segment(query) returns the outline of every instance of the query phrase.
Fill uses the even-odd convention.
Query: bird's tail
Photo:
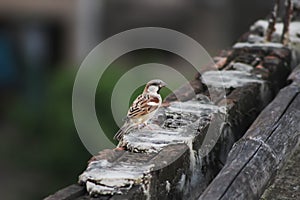
[[[125,133],[123,129],[123,127],[121,127],[116,134],[115,133],[114,139],[120,141],[123,136]]]
[[[127,123],[126,123],[118,130],[119,131],[115,134],[114,139],[120,141],[123,137],[123,136],[131,131],[131,130],[135,127]]]

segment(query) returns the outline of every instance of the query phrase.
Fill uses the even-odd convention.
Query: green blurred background
[[[0,131],[1,135],[0,146],[0,189],[1,199],[41,199],[68,185],[76,182],[79,174],[85,169],[88,160],[91,156],[83,146],[77,134],[73,122],[71,106],[72,88],[77,69],[84,58],[95,46],[108,37],[128,29],[145,26],[156,26],[174,29],[182,32],[190,36],[202,44],[211,55],[216,55],[220,50],[231,46],[241,34],[245,32],[254,21],[265,16],[270,12],[273,1],[269,0],[263,1],[256,0],[250,1],[226,0],[189,0],[165,1],[158,3],[148,0],[139,1],[95,0],[29,1],[5,0],[0,2],[0,90],[1,94],[0,103]],[[111,138],[118,128],[112,117],[110,109],[110,97],[114,85],[121,75],[134,66],[145,63],[154,62],[162,63],[184,70],[188,79],[193,78],[194,71],[185,61],[169,53],[156,50],[143,50],[123,56],[114,62],[106,71],[102,81],[103,90],[99,91],[96,96],[96,106],[97,112],[101,113],[101,124]],[[132,91],[132,99],[142,90],[142,86],[136,92]],[[171,91],[163,90],[164,96]]]

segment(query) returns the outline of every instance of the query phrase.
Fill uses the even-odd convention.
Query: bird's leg
[[[150,130],[154,130],[150,127],[152,126],[147,126],[147,128]]]
[[[119,140],[118,146],[117,144],[116,148],[112,149],[115,151],[122,151],[126,149],[126,147],[123,142],[122,139],[120,142]]]
[[[161,107],[169,107],[170,106],[170,102],[163,102],[161,105]]]
[[[138,130],[140,130],[144,128],[147,128],[149,130],[153,130],[153,128],[151,128],[150,124],[149,126],[147,122],[145,122],[138,125]]]
[[[123,147],[117,147],[112,150],[118,151],[122,151],[126,149]]]
[[[155,129],[151,128],[150,123],[149,125],[145,122],[146,123],[143,123],[145,128],[146,126],[148,130],[153,130]]]
[[[145,123],[140,124],[138,126],[138,130],[141,130],[142,128],[146,127],[147,124]]]

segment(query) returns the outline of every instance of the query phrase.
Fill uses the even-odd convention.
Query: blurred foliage
[[[38,100],[38,104],[34,104],[27,98],[26,94],[22,96],[10,111],[10,121],[14,123],[18,133],[19,146],[18,149],[22,149],[22,152],[12,150],[13,147],[9,147],[10,151],[10,162],[16,165],[21,166],[23,171],[33,171],[37,173],[38,179],[45,179],[42,186],[30,198],[40,198],[45,196],[45,194],[50,194],[62,187],[77,182],[78,175],[85,169],[87,161],[91,155],[86,151],[77,134],[73,123],[72,112],[72,89],[75,76],[75,71],[65,69],[54,73],[46,77],[47,81],[44,82],[43,89]]]
[[[40,198],[45,196],[45,194],[50,194],[65,186],[76,182],[78,176],[86,167],[87,161],[91,156],[84,147],[77,135],[72,116],[72,91],[76,73],[74,69],[65,68],[55,72],[43,76],[46,80],[43,81],[39,87],[44,89],[33,96],[38,98],[33,101],[25,93],[10,110],[9,119],[13,123],[17,130],[18,134],[18,149],[24,149],[21,152],[12,150],[13,146],[5,147],[11,152],[6,154],[11,163],[15,165],[22,166],[22,170],[33,171],[37,173],[40,179],[47,179],[43,182],[43,186],[33,194],[29,194],[30,198]],[[96,108],[99,121],[104,131],[115,144],[117,142],[112,139],[118,128],[113,118],[110,105],[111,101],[111,93],[118,80],[127,70],[126,68],[121,69],[114,66],[110,66],[100,79],[96,95]],[[145,86],[141,86],[133,92],[130,102],[132,102],[142,91]],[[166,96],[170,91],[162,89],[163,96]]]

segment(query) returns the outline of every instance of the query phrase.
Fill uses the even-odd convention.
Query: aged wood
[[[282,34],[281,41],[284,45],[288,45],[289,41],[289,33],[290,25],[293,14],[293,4],[292,0],[285,0],[286,10],[284,21],[284,25]]]
[[[275,2],[274,7],[269,20],[268,30],[267,28],[265,39],[267,42],[271,42],[272,37],[272,33],[273,34],[275,30],[275,26],[279,11],[280,4],[280,0],[276,0],[276,4]]]
[[[61,190],[60,190],[54,194],[47,197],[45,200],[69,200],[76,199],[76,198],[81,196],[85,194],[85,188],[79,185],[75,184],[73,184]]]
[[[299,199],[300,195],[300,181],[299,177],[300,171],[300,146],[298,146],[295,152],[294,152],[292,156],[286,163],[276,176],[275,179],[274,183],[266,189],[264,193],[261,197],[260,200],[281,200],[285,199],[290,200],[295,199],[295,200]]]
[[[210,200],[225,199],[258,199],[272,179],[274,179],[277,172],[283,165],[290,156],[298,143],[300,134],[300,93],[299,76],[294,75],[300,72],[298,67],[293,73],[293,78],[294,82],[286,88],[282,89],[272,103],[268,105],[255,121],[244,136],[236,143],[229,154],[226,164],[217,176],[201,196],[200,199]]]
[[[80,175],[79,182],[85,187],[77,186],[84,194],[72,198],[73,193],[64,189],[53,195],[57,199],[64,199],[56,194],[61,193],[67,197],[69,192],[70,199],[195,199],[202,193],[223,167],[225,177],[219,182],[218,187],[209,186],[204,195],[217,195],[221,198],[226,197],[225,191],[230,191],[235,197],[239,197],[240,193],[233,194],[237,190],[242,192],[247,179],[242,178],[235,183],[235,178],[242,174],[248,175],[253,173],[254,177],[261,177],[262,185],[256,185],[254,181],[249,191],[244,193],[244,197],[251,197],[251,190],[257,198],[265,184],[273,174],[272,166],[279,165],[281,154],[269,148],[271,141],[282,139],[277,130],[276,124],[288,119],[283,117],[289,107],[283,108],[279,106],[287,99],[291,102],[296,98],[290,97],[297,88],[292,91],[286,89],[282,90],[279,95],[279,100],[273,104],[278,105],[273,112],[267,113],[264,120],[256,120],[256,124],[266,134],[264,138],[251,139],[256,135],[262,136],[255,127],[251,129],[253,134],[235,145],[228,158],[228,153],[236,141],[241,138],[260,112],[286,83],[286,79],[289,73],[292,59],[290,49],[277,44],[247,43],[248,40],[240,40],[244,43],[238,43],[230,50],[215,58],[217,62],[217,68],[221,69],[224,80],[221,85],[217,77],[218,72],[206,71],[216,66],[207,66],[202,76],[198,75],[190,82],[195,92],[186,91],[187,85],[179,89],[176,96],[172,95],[167,99],[167,104],[159,110],[151,125],[152,130],[141,130],[127,135],[124,139],[127,146],[127,151],[107,150],[101,152],[90,160],[87,170]],[[221,127],[213,126],[212,135],[207,139],[210,125],[216,121],[222,121],[224,107],[226,106],[227,116]],[[244,172],[244,166],[249,163],[257,168],[249,168]],[[213,102],[209,99],[212,93],[218,97]],[[295,83],[298,76],[296,72],[291,78]],[[265,161],[266,165],[259,164],[260,158]],[[225,88],[225,94],[222,93],[220,88]],[[235,160],[240,154],[242,159]],[[208,148],[211,143],[214,149]],[[274,118],[276,123],[270,122]],[[230,162],[233,166],[228,168]],[[257,149],[253,154],[252,149]],[[227,187],[228,183],[233,188]],[[263,170],[270,172],[265,174]],[[231,174],[237,175],[231,178]],[[269,128],[273,130],[270,134]],[[209,191],[213,188],[213,192]]]
[[[272,84],[263,84],[258,79],[246,84],[231,86],[225,81],[227,97],[226,99],[215,102],[218,106],[223,106],[225,100],[227,105],[228,114],[226,123],[223,128],[221,136],[213,150],[206,158],[198,161],[198,150],[200,149],[206,134],[206,128],[209,124],[201,122],[199,133],[193,137],[192,147],[188,147],[184,144],[177,144],[183,146],[169,145],[164,147],[157,153],[134,153],[128,152],[122,153],[118,151],[108,150],[99,154],[93,161],[101,160],[109,157],[114,166],[118,166],[120,163],[129,162],[133,167],[136,163],[148,165],[153,164],[154,167],[147,173],[152,176],[142,178],[143,182],[141,186],[135,184],[129,191],[121,195],[99,196],[99,190],[88,191],[93,195],[103,198],[121,198],[141,199],[150,197],[152,199],[171,199],[196,198],[205,188],[216,175],[226,161],[228,153],[235,141],[240,138],[247,129],[264,106],[270,101],[271,97],[284,83],[281,77],[287,77],[288,71],[286,67],[280,67],[289,62],[290,57],[289,50],[284,48],[280,49],[269,47],[260,48],[255,46],[244,48],[236,48],[233,53],[237,56],[231,58],[230,66],[227,70],[236,70],[237,65],[236,62],[240,63],[245,62],[240,56],[245,53],[257,55],[262,61],[261,65],[267,70],[266,75],[262,77],[266,79]],[[161,108],[158,121],[163,121],[162,127],[166,127],[173,128],[182,127],[193,130],[199,128],[199,115],[189,114],[194,108],[189,106],[194,105],[193,101],[189,100],[181,104],[184,115],[180,114],[180,124],[173,116],[169,122],[166,114],[174,109],[176,104],[170,102],[169,107]],[[130,144],[130,138],[128,148],[134,151],[148,152],[147,148],[135,147],[135,143]],[[153,130],[149,133],[139,133],[145,137],[149,137],[149,141],[153,140],[151,135],[156,134],[163,130],[158,129],[157,131]],[[91,181],[97,185],[97,179],[81,179],[83,184],[87,181]],[[183,176],[185,179],[180,189],[178,189]],[[149,146],[154,147],[162,141],[156,142]],[[231,71],[222,75],[231,77]],[[257,75],[261,74],[260,71],[252,70]],[[237,69],[242,71],[238,73],[244,74],[243,69]],[[189,95],[183,94],[185,98]],[[191,151],[196,151],[191,155]],[[201,120],[205,119],[202,115]],[[216,84],[212,82],[208,84]],[[87,169],[86,173],[90,173]],[[192,179],[199,179],[196,181]]]

